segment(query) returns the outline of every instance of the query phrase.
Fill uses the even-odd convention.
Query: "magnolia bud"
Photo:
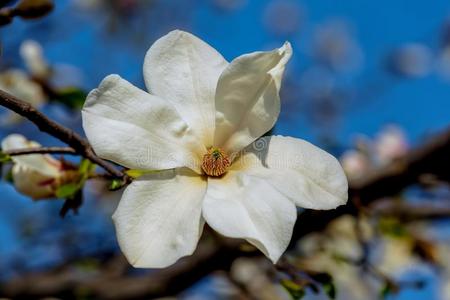
[[[12,169],[12,174],[15,187],[21,193],[30,197],[35,200],[55,197],[55,192],[59,185],[64,183],[67,171],[64,168],[63,164],[58,160],[49,155],[34,154],[29,155],[13,156],[12,158],[14,165]],[[20,135],[16,134],[11,134],[2,141],[2,149],[6,151],[13,150],[40,147],[38,143],[31,141]]]

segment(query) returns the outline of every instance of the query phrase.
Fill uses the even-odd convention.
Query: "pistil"
[[[215,177],[223,175],[227,170],[231,164],[230,160],[228,156],[221,148],[212,147],[208,149],[208,151],[203,157],[202,168],[205,173],[210,176],[214,176]]]

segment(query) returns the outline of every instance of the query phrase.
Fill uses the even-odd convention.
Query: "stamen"
[[[210,176],[219,176],[225,173],[231,164],[229,158],[226,154],[222,149],[212,147],[208,149],[208,153],[203,156],[202,168],[205,173]]]

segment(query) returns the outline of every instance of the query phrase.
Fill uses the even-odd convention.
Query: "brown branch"
[[[122,172],[109,163],[96,156],[92,148],[88,142],[74,131],[51,120],[32,106],[25,102],[4,91],[0,90],[0,105],[9,109],[24,117],[36,125],[41,131],[49,134],[65,143],[74,149],[78,153],[104,169],[109,173],[115,177],[125,179],[123,180],[128,180],[127,175]]]
[[[35,154],[61,154],[74,155],[78,155],[78,154],[73,148],[67,147],[37,147],[39,148],[35,148],[19,149],[15,150],[3,151],[4,154],[11,156],[17,156]]]
[[[46,272],[27,275],[6,283],[0,291],[0,296],[25,299],[48,296],[53,296],[68,299],[74,299],[76,291],[87,291],[90,297],[100,299],[137,299],[159,297],[177,294],[206,276],[217,270],[228,270],[235,259],[242,256],[261,255],[259,251],[245,251],[241,249],[237,241],[233,240],[230,244],[208,243],[201,243],[195,253],[169,268],[153,272],[147,275],[136,277],[131,277],[124,274],[116,275],[112,277],[102,272],[92,277],[85,276],[73,271],[73,267],[67,266]],[[449,180],[450,129],[433,138],[430,142],[408,154],[404,159],[395,163],[372,174],[365,180],[351,183],[349,191],[350,199],[359,198],[362,205],[366,205],[380,198],[396,194],[409,185],[419,183],[422,174],[433,174],[445,180]],[[358,209],[354,202],[349,201],[348,205],[342,206],[335,210],[325,211],[306,210],[300,214],[292,236],[291,247],[295,246],[296,242],[309,233],[322,230],[334,219],[345,214],[358,214]],[[105,261],[109,262],[119,259],[112,253]]]
[[[437,202],[424,202],[418,203],[396,202],[389,199],[382,201],[378,201],[372,205],[371,205],[369,209],[372,215],[387,217],[394,217],[404,222],[408,222],[420,220],[434,220],[450,218],[450,200],[444,200]]]
[[[358,195],[363,203],[367,203],[373,200],[386,196],[395,195],[408,186],[420,182],[420,178],[424,175],[431,174],[445,181],[450,181],[450,128],[447,128],[445,131],[429,140],[424,145],[413,150],[409,154],[389,165],[366,176],[360,180],[351,183],[350,195]]]

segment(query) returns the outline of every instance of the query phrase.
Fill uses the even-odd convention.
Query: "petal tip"
[[[291,43],[288,41],[287,40],[279,50],[279,54],[285,57],[285,62],[287,62],[290,58],[292,55],[293,51]]]
[[[90,91],[86,98],[85,104],[84,105],[82,110],[83,112],[86,108],[95,103],[96,99],[99,97],[108,90],[109,90],[114,87],[121,78],[119,75],[115,74],[111,74],[107,76],[100,82],[100,83],[98,87]]]
[[[101,90],[107,89],[116,84],[121,78],[119,75],[115,74],[110,74],[103,79],[99,85],[98,89]]]

